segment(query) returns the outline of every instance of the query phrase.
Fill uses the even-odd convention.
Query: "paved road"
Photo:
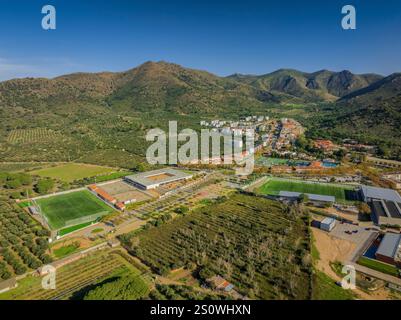
[[[350,264],[354,266],[356,270],[357,271],[368,275],[397,285],[401,287],[401,279],[387,274],[382,273],[378,271],[368,268],[352,262],[347,263]]]

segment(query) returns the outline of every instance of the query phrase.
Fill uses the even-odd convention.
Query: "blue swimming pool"
[[[333,168],[338,166],[338,165],[337,163],[329,162],[322,162],[322,164],[324,167]]]

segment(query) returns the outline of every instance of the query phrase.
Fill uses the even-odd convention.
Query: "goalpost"
[[[46,216],[44,215],[42,210],[40,206],[35,199],[31,199],[31,202],[34,208],[37,210],[38,214],[47,225],[49,228],[50,229],[51,229],[50,226],[49,222]]]

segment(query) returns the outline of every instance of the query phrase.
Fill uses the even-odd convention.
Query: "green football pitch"
[[[339,185],[323,183],[314,183],[306,182],[298,180],[274,179],[270,179],[268,182],[261,186],[258,190],[259,193],[271,195],[278,195],[280,191],[285,191],[305,193],[323,195],[334,196],[336,199],[336,201],[343,202],[350,200],[347,195],[347,191],[351,191],[354,189],[351,187],[343,186]]]
[[[65,194],[53,196],[36,200],[36,202],[39,206],[43,215],[45,215],[52,230],[56,230],[62,228],[70,220],[104,213],[104,216],[115,211],[112,208],[103,202],[87,190],[82,191],[79,191]]]

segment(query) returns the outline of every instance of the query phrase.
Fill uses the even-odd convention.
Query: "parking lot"
[[[341,223],[337,221],[337,223],[335,227],[330,233],[331,236],[335,237],[355,243],[358,247],[363,245],[369,238],[371,234],[377,232],[375,231],[369,230],[369,231],[364,229],[366,228],[360,226],[356,226],[351,224],[345,223],[341,224]],[[347,231],[351,231],[352,233],[350,234],[346,233]],[[354,231],[359,231],[357,232]]]

